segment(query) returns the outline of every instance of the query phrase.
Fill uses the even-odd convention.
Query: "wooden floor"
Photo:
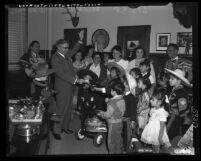
[[[62,139],[60,140],[55,140],[50,131],[50,147],[47,152],[47,155],[68,155],[87,154],[108,154],[105,142],[99,147],[95,147],[93,144],[93,139],[91,138],[87,138],[87,137],[83,140],[80,141],[76,139],[75,134],[76,133],[70,134],[62,133]],[[75,131],[77,129],[80,127],[80,123],[79,119],[77,115],[74,115],[74,117],[71,123],[71,129]]]

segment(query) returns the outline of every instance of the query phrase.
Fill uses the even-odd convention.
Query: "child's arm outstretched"
[[[114,109],[109,105],[108,104],[107,111],[106,112],[102,111],[101,110],[99,114],[103,119],[107,119],[111,117],[113,113]]]

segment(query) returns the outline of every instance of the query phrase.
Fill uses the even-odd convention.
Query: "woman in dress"
[[[83,56],[82,58],[82,53],[80,50],[74,55],[73,60],[74,58],[73,65],[74,69],[76,73],[80,70],[86,68],[86,66],[83,60],[82,61]],[[79,98],[78,98],[81,93],[82,93],[82,88],[81,90],[79,86],[77,86],[74,94],[73,101],[74,110],[73,111],[78,114],[79,114],[81,109],[80,104]],[[72,117],[73,119],[73,115],[72,113]]]
[[[92,56],[95,50],[95,47],[92,45],[88,45],[86,48],[86,54],[85,52],[86,55],[83,61],[85,64],[87,66],[92,63],[93,63],[93,61]]]
[[[145,60],[146,58],[146,54],[145,50],[141,47],[137,47],[136,49],[135,47],[135,52],[136,58],[131,61],[128,63],[128,67],[127,70],[130,71],[131,69],[136,67],[139,68],[141,62]],[[155,82],[156,82],[155,72],[154,67],[151,61],[150,62],[150,66],[151,70],[150,72],[152,76],[153,77]]]

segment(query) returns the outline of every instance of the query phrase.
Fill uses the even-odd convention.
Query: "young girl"
[[[145,143],[153,145],[152,146],[153,152],[158,153],[159,153],[160,149],[160,145],[166,145],[164,146],[169,147],[171,146],[166,130],[166,123],[168,115],[168,112],[164,110],[165,98],[165,94],[164,90],[160,89],[156,89],[158,90],[155,90],[152,96],[152,98],[150,102],[152,107],[150,111],[150,116],[148,124],[145,127],[142,133],[141,137],[141,141]]]
[[[138,125],[140,133],[141,133],[142,129],[143,130],[147,123],[148,119],[148,114],[150,110],[150,108],[149,104],[150,98],[148,93],[148,89],[150,85],[150,83],[147,79],[141,78],[140,78],[138,82],[138,86],[141,90],[141,91],[138,98],[137,111],[137,115]]]
[[[138,81],[141,76],[141,72],[139,68],[133,68],[130,70],[130,74],[136,81],[137,83]],[[140,90],[137,85],[135,88],[135,94],[137,97],[140,92]]]

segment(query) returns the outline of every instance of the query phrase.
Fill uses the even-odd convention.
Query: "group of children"
[[[179,69],[172,71],[164,68],[164,74],[162,79],[156,84],[153,79],[150,73],[150,63],[148,59],[140,63],[140,68],[134,68],[129,71],[124,71],[117,64],[108,69],[110,70],[110,75],[108,81],[107,86],[103,87],[97,87],[89,82],[95,82],[96,78],[91,71],[80,72],[85,82],[82,87],[84,88],[86,93],[80,97],[85,105],[82,108],[82,115],[83,113],[82,122],[88,117],[93,115],[89,115],[95,108],[96,100],[94,100],[93,93],[98,92],[105,95],[106,109],[99,109],[97,115],[107,121],[108,131],[108,149],[110,154],[116,153],[120,154],[124,151],[128,151],[132,142],[132,137],[136,137],[134,139],[143,143],[152,145],[152,151],[159,154],[160,146],[171,147],[171,140],[176,136],[181,135],[186,131],[184,130],[185,122],[189,127],[191,123],[186,121],[189,120],[190,112],[188,105],[187,93],[183,85],[191,86],[187,79],[185,79],[183,72]],[[132,79],[128,78],[132,77]]]

